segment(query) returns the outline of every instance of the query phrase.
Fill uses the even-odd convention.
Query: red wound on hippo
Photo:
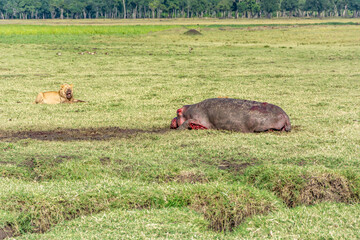
[[[200,129],[208,129],[208,128],[200,124],[193,123],[189,123],[190,128],[193,129],[197,130]]]
[[[170,128],[172,129],[176,129],[178,127],[177,124],[177,118],[175,117],[171,122]]]
[[[258,106],[254,106],[250,108],[250,111],[257,111],[263,113],[268,113],[268,110],[267,112],[266,107]],[[263,105],[265,105],[264,102]]]
[[[181,108],[177,110],[177,114],[180,115],[182,115],[183,109],[184,108]]]

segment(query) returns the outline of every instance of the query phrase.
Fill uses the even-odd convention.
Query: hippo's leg
[[[177,130],[192,129],[209,129],[209,128],[208,124],[200,123],[201,122],[195,119],[189,119],[185,121],[182,125],[177,128]]]

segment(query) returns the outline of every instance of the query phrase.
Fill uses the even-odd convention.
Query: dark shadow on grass
[[[91,140],[100,141],[104,140],[115,139],[128,138],[136,136],[140,134],[162,134],[171,130],[169,128],[151,129],[147,130],[141,129],[125,129],[117,127],[103,127],[99,128],[91,128],[69,129],[57,129],[45,131],[36,131],[32,130],[24,131],[0,131],[0,141],[14,142],[23,139],[32,139],[46,141],[87,141]]]

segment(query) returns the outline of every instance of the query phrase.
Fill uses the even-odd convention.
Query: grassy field
[[[10,235],[18,239],[308,239],[360,239],[360,217],[360,19],[328,20],[291,19],[289,23],[284,20],[149,20],[30,21],[0,21],[0,240]],[[293,129],[288,133],[273,132],[254,134],[213,130],[177,131],[168,128],[179,107],[215,97],[227,97],[269,102],[281,106],[290,117]],[[87,101],[79,104],[45,105],[32,104],[38,92],[58,90],[62,83],[74,83],[75,98]],[[202,35],[184,35],[191,28],[197,29]]]

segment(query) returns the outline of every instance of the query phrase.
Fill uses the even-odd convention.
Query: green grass
[[[146,34],[150,32],[153,32],[165,30],[175,27],[173,26],[160,25],[158,26],[144,26],[140,25],[134,26],[91,26],[93,25],[85,26],[76,26],[72,25],[62,26],[36,25],[31,25],[31,27],[28,25],[0,25],[0,35],[95,35],[133,35]]]
[[[358,25],[296,19],[290,27],[287,22],[250,20],[208,22],[204,20],[198,25],[187,20],[172,22],[139,21],[140,26],[114,25],[47,25],[40,21],[27,25],[8,24],[0,25],[0,97],[0,231],[9,230],[19,239],[114,239],[129,238],[190,239],[293,238],[303,239],[340,238],[359,239],[357,222],[352,221],[359,218],[360,180],[360,130],[359,83],[360,33]],[[181,106],[220,96],[270,102],[283,108],[289,114],[293,129],[290,133],[270,133],[250,134],[222,131],[169,131],[170,121]],[[62,83],[73,83],[76,97],[87,103],[67,105],[33,105],[37,92],[57,90]],[[182,34],[192,27],[203,35],[189,36]]]
[[[285,209],[269,215],[267,216],[258,216],[250,219],[237,230],[237,234],[241,236],[246,236],[246,238],[261,239],[270,238],[277,239],[281,238],[292,239],[357,239],[360,237],[358,229],[359,229],[359,221],[356,220],[360,217],[360,212],[357,205],[334,204],[326,203],[321,204],[309,207],[302,206],[294,209]],[[349,218],[346,216],[353,216]]]

